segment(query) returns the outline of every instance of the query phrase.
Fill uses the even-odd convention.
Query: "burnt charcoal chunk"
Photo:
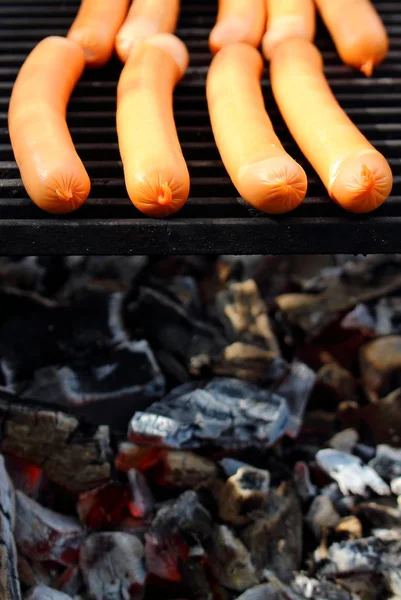
[[[249,466],[239,467],[237,472],[227,480],[222,488],[219,500],[219,512],[220,516],[224,521],[239,525],[247,523],[252,519],[252,512],[263,509],[268,500],[270,484],[270,472]]]
[[[183,305],[176,296],[168,294],[164,291],[144,286],[139,288],[138,296],[128,307],[128,320],[136,337],[140,335],[147,339],[156,352],[161,349],[170,354],[182,363],[191,373],[198,374],[205,368],[210,368],[211,357],[219,352],[227,343],[225,337],[213,326],[200,320],[196,315],[191,314],[190,308]]]
[[[26,386],[24,390],[19,392],[20,398],[33,398],[39,401],[56,403],[86,417],[90,421],[100,424],[106,423],[124,430],[134,410],[140,410],[147,407],[151,402],[163,396],[165,389],[165,380],[146,341],[125,341],[88,359],[74,362],[61,366],[52,366],[36,371],[32,383]],[[94,403],[97,405],[95,411],[90,405]]]
[[[305,598],[315,600],[353,600],[353,598],[347,590],[329,581],[320,581],[310,578],[305,575],[298,575],[295,579],[293,586],[294,590],[301,594]]]
[[[143,588],[146,574],[143,563],[143,545],[136,536],[120,532],[104,532],[91,534],[81,547],[80,556],[80,567],[91,597],[97,600],[142,600],[144,592]]]
[[[216,378],[202,388],[195,388],[188,383],[177,388],[159,402],[155,403],[143,412],[137,412],[130,422],[129,435],[131,441],[143,444],[153,444],[173,448],[195,448],[205,445],[216,445],[226,448],[267,447],[273,444],[286,432],[290,422],[290,414],[286,400],[280,396],[252,385],[232,379]]]
[[[373,400],[382,397],[397,388],[401,386],[401,336],[387,336],[375,340],[363,346],[360,351],[360,366],[363,385],[367,393]]]
[[[64,593],[56,590],[44,585],[39,585],[32,589],[26,597],[25,595],[25,600],[72,600],[71,596]]]
[[[291,579],[293,572],[299,568],[302,554],[302,514],[299,502],[292,488],[284,483],[278,488],[271,491],[265,511],[241,532],[241,538],[250,552],[252,560],[257,569],[261,571],[268,569],[273,571],[282,581],[287,582]]]
[[[17,552],[13,534],[15,519],[15,501],[14,490],[11,482],[5,469],[3,456],[0,456],[0,598],[10,600],[21,600],[21,595],[17,565]]]
[[[258,583],[258,579],[248,551],[243,544],[227,526],[219,525],[214,528],[212,543],[212,549],[209,558],[213,574],[222,585],[231,590],[238,591],[243,591],[248,589]]]
[[[72,517],[59,514],[42,506],[21,492],[16,491],[16,514],[15,537],[18,548],[21,554],[33,560],[48,561],[54,561],[66,565],[77,562],[79,549],[86,536],[84,531],[78,521]]]

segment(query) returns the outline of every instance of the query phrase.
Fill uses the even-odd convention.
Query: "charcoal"
[[[75,597],[75,596],[83,586],[83,579],[78,565],[71,565],[65,569],[56,582],[55,586],[58,590],[67,594],[68,595]]]
[[[340,267],[323,269],[320,275],[306,282],[302,287],[302,293],[280,295],[276,300],[278,306],[289,323],[300,328],[310,337],[315,337],[326,327],[340,317],[343,313],[352,309],[359,303],[372,301],[401,288],[401,278],[399,274],[399,257],[372,256],[362,260],[350,260]]]
[[[52,581],[52,577],[49,571],[46,567],[47,564],[36,561],[30,561],[21,554],[18,554],[17,565],[17,569],[20,582],[27,588],[35,587],[37,585],[49,585]]]
[[[2,286],[12,287],[31,291],[40,292],[42,287],[43,279],[46,272],[44,266],[40,264],[38,257],[30,256],[15,259],[7,257],[0,257],[0,280]]]
[[[212,571],[217,580],[224,586],[229,589],[235,591],[244,591],[258,583],[258,579],[251,561],[249,553],[243,544],[226,525],[216,525],[213,532],[212,541],[212,549],[209,557]]]
[[[105,426],[89,426],[75,417],[34,404],[25,405],[18,403],[13,395],[0,394],[0,451],[24,459],[41,468],[48,477],[69,491],[80,492],[95,488],[109,480],[111,475],[109,431]]]
[[[143,412],[137,412],[131,420],[129,428],[129,439],[135,443],[158,445],[159,447],[182,448],[197,448],[203,445],[216,445],[229,449],[238,449],[248,447],[267,447],[275,443],[286,431],[290,424],[291,418],[286,400],[280,396],[247,383],[231,379],[215,378],[203,388],[198,388],[188,391],[188,384],[175,389],[161,401],[155,403]]]
[[[324,395],[326,405],[336,407],[340,402],[356,400],[357,394],[357,386],[356,381],[351,372],[343,367],[335,361],[332,360],[321,366],[316,375],[316,387],[314,395],[316,398],[315,402],[318,403],[320,398]]]
[[[391,490],[372,466],[363,465],[361,460],[356,456],[335,450],[331,449],[325,449],[320,451],[315,455],[319,466],[337,482],[341,491],[344,495],[353,494],[364,496],[368,487],[380,495],[388,495]]]
[[[115,281],[119,282],[124,286],[128,286],[137,275],[141,272],[148,262],[148,257],[144,256],[127,256],[123,257],[119,256],[91,256],[85,258],[85,273],[89,278],[97,280]]]
[[[363,530],[362,525],[359,519],[352,515],[341,519],[336,528],[336,532],[341,536],[345,536],[347,539],[351,539],[355,540],[363,537]]]
[[[168,451],[161,457],[160,464],[161,471],[156,480],[159,485],[171,487],[184,488],[193,488],[206,481],[216,477],[218,471],[215,463],[208,459],[191,452],[172,451]]]
[[[398,496],[400,496],[401,494],[401,476],[398,476],[391,481],[390,485],[392,493]]]
[[[212,534],[212,522],[209,512],[199,503],[197,494],[192,491],[186,491],[178,497],[176,501],[162,506],[157,513],[150,530],[146,536],[145,554],[148,571],[163,579],[179,582],[182,578],[182,562],[186,560],[194,550],[203,552],[202,547],[198,548],[201,543],[210,539]]]
[[[353,450],[359,439],[359,435],[357,431],[352,428],[348,428],[338,433],[329,440],[328,444],[332,449],[347,453],[352,453]]]
[[[332,528],[336,528],[340,521],[340,516],[337,512],[330,498],[325,495],[319,495],[314,498],[307,514],[306,519],[313,531],[316,537],[320,539],[321,532]]]
[[[92,533],[82,545],[80,552],[80,567],[91,597],[97,600],[141,600],[143,597],[146,572],[143,563],[143,545],[136,536],[119,532]]]
[[[377,444],[388,444],[395,447],[401,447],[401,388],[398,388],[384,397],[374,402],[362,407],[359,411],[360,418],[367,435]]]
[[[217,358],[213,370],[217,375],[232,376],[256,383],[261,383],[276,379],[285,372],[284,362],[281,358],[279,346],[271,326],[267,312],[256,285],[252,279],[239,283],[233,283],[217,294],[215,305],[212,310],[223,325],[229,344]]]
[[[78,561],[78,554],[80,546],[86,536],[84,531],[77,520],[72,517],[59,514],[42,506],[32,499],[17,490],[16,495],[16,508],[15,539],[20,553],[33,560],[46,561],[54,561],[67,566]]]
[[[394,498],[386,498],[387,502],[386,503],[377,501],[363,502],[357,505],[357,515],[369,523],[371,527],[384,528],[389,528],[396,527],[401,528],[401,511]]]
[[[387,596],[382,576],[374,573],[367,573],[366,572],[359,574],[353,574],[339,578],[339,583],[352,594],[352,600],[356,599],[357,600],[383,600],[383,598]]]
[[[355,309],[346,315],[342,322],[342,327],[361,330],[368,333],[373,336],[381,336],[392,335],[401,333],[400,319],[401,315],[401,297],[390,297],[382,298],[372,306],[364,304],[358,304]]]
[[[360,351],[360,366],[362,381],[365,391],[374,401],[401,386],[401,336],[387,336],[375,340],[363,346]]]
[[[17,552],[13,533],[15,522],[15,501],[14,490],[5,468],[3,456],[0,456],[0,598],[7,600],[21,600],[21,595],[18,571],[17,568]]]
[[[401,476],[401,449],[395,449],[385,444],[382,444],[377,446],[376,456],[369,462],[369,466],[376,471],[378,475],[387,481],[390,481],[396,477]]]
[[[130,493],[128,489],[118,482],[109,482],[100,487],[81,494],[78,499],[77,506],[77,513],[82,524],[89,529],[96,530],[113,527],[118,525],[128,513],[128,509],[130,501]]]
[[[306,575],[301,574],[296,576],[293,585],[294,590],[307,599],[332,600],[353,600],[353,598],[349,592],[334,583],[327,581],[319,581],[315,579],[307,577]]]
[[[288,484],[284,483],[278,488],[271,490],[267,507],[264,513],[242,531],[241,538],[250,552],[252,561],[258,570],[271,569],[282,581],[286,582],[290,580],[292,572],[298,569],[300,565],[302,552],[302,515],[300,505],[294,491]]]
[[[306,365],[296,360],[291,364],[289,372],[282,382],[273,390],[279,395],[286,399],[290,413],[290,418],[287,430],[287,434],[294,438],[298,435],[301,427],[306,406],[315,383],[316,377],[313,371]]]
[[[219,330],[208,323],[203,322],[181,303],[177,297],[155,288],[141,285],[134,300],[128,304],[128,322],[132,324],[134,337],[143,336],[156,350],[160,349],[174,357],[192,374],[199,374],[205,369],[211,368],[211,357],[217,355],[228,343]],[[161,366],[168,367],[168,364]]]
[[[227,522],[239,525],[248,523],[252,518],[252,513],[257,510],[265,507],[269,496],[270,482],[270,474],[268,471],[249,466],[238,468],[238,471],[226,481],[221,491],[219,502],[219,514],[222,519]]]
[[[188,597],[192,600],[214,600],[214,596],[204,567],[196,557],[193,560],[191,556],[188,559],[182,562],[181,567],[183,579],[182,583],[183,589]]]
[[[25,595],[25,600],[72,600],[71,596],[59,591],[53,589],[44,585],[40,585],[32,589],[26,597]]]
[[[282,600],[281,594],[274,589],[270,584],[262,584],[254,587],[248,590],[236,598],[236,600]]]
[[[142,518],[147,517],[152,513],[154,505],[154,501],[152,493],[145,478],[140,471],[134,469],[130,469],[127,474],[131,493],[130,512],[136,518]]]
[[[297,494],[301,500],[305,502],[312,498],[316,495],[316,486],[311,482],[309,466],[304,461],[298,461],[294,466],[293,479]]]
[[[60,407],[72,410],[92,422],[98,424],[107,424],[122,431],[126,429],[126,424],[135,410],[142,410],[165,394],[165,381],[147,342],[143,341],[125,341],[104,350],[86,360],[75,361],[64,365],[48,366],[36,371],[32,383],[19,392],[20,399],[32,398],[43,403],[56,402]],[[96,402],[96,410],[92,407]]]

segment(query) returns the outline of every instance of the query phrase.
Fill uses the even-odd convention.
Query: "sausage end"
[[[88,66],[95,67],[100,67],[106,64],[111,57],[113,50],[113,43],[103,43],[99,35],[88,29],[79,29],[72,27],[67,35],[67,39],[72,41],[79,45],[83,49],[86,63]]]
[[[279,44],[286,40],[293,38],[305,39],[306,40],[312,42],[314,35],[314,31],[308,31],[303,17],[294,15],[295,16],[286,16],[274,20],[270,27],[269,26],[262,40],[262,49],[264,57],[268,60],[270,60],[275,49]]]
[[[391,169],[383,156],[375,149],[357,156],[353,156],[347,159],[341,164],[334,177],[329,190],[330,197],[337,203],[345,209],[351,212],[358,213],[365,213],[370,212],[376,209],[385,202],[391,192],[393,181]]]
[[[170,55],[176,64],[179,70],[179,78],[181,79],[184,75],[188,67],[189,61],[189,54],[185,45],[178,37],[173,34],[167,33],[161,33],[152,36],[146,39],[145,43],[155,46],[163,50]]]
[[[122,62],[125,63],[138,43],[156,34],[157,32],[157,27],[155,22],[141,17],[136,17],[136,18],[123,24],[116,37],[115,45],[117,54]]]
[[[270,214],[280,214],[288,212],[298,207],[305,197],[307,189],[307,178],[303,169],[289,156],[278,158],[271,158],[247,165],[241,169],[238,178],[238,190],[246,201],[257,209]]]
[[[132,202],[138,210],[149,216],[157,218],[162,217],[166,217],[180,210],[187,200],[189,193],[190,183],[189,174],[185,166],[185,172],[175,175],[164,173],[150,173],[141,175],[137,174],[132,178],[128,175],[126,178],[127,191]]]
[[[255,47],[257,46],[260,40],[257,41],[250,39],[250,29],[246,20],[242,19],[238,16],[231,16],[217,23],[210,33],[209,40],[209,45],[210,51],[214,54],[229,44],[240,42],[245,42]]]

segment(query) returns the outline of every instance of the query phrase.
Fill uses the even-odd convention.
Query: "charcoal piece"
[[[53,561],[65,565],[76,563],[78,559],[79,548],[86,536],[84,530],[75,518],[57,513],[42,506],[21,492],[16,491],[16,500],[15,540],[20,553],[33,560],[44,561]]]
[[[186,384],[177,388],[160,401],[155,403],[143,412],[137,412],[131,420],[129,428],[129,437],[132,442],[180,449],[185,448],[197,448],[203,445],[212,445],[230,449],[238,449],[252,447],[267,447],[272,445],[286,432],[290,422],[290,414],[286,400],[280,396],[247,383],[232,379],[215,378],[203,388],[198,388],[188,391],[190,386]]]
[[[131,469],[137,469],[140,471],[145,471],[159,463],[166,450],[147,446],[141,446],[128,442],[122,442],[119,446],[117,455],[114,462],[117,469],[127,472]]]
[[[363,530],[362,525],[359,519],[352,515],[341,519],[336,528],[336,532],[341,536],[346,537],[346,539],[351,539],[355,540],[363,537]]]
[[[0,456],[0,598],[7,600],[21,600],[21,595],[18,571],[17,568],[17,552],[13,533],[15,522],[15,499],[13,487],[5,468],[3,456]]]
[[[400,260],[398,256],[385,256],[373,255],[361,260],[350,260],[340,267],[323,269],[318,276],[306,282],[302,287],[302,293],[280,295],[276,300],[278,306],[284,316],[289,323],[301,329],[310,337],[315,337],[328,325],[338,319],[343,313],[352,309],[359,303],[366,303],[377,299],[401,288],[401,277],[399,273],[399,266]]]
[[[233,591],[244,591],[258,583],[258,579],[248,551],[242,543],[227,526],[221,525],[216,525],[213,532],[212,541],[212,548],[210,552],[209,557],[211,568],[214,575],[220,584]]]
[[[398,476],[391,481],[390,486],[392,493],[398,496],[400,496],[401,494],[401,476]]]
[[[108,481],[111,474],[109,435],[108,427],[101,426],[89,426],[72,416],[34,404],[24,405],[18,402],[13,395],[0,394],[0,452],[26,459],[36,466],[41,467],[50,480],[54,481],[69,491],[78,492],[90,490]]]
[[[328,442],[328,444],[332,449],[347,453],[352,453],[353,450],[359,439],[359,435],[357,431],[352,428],[348,428],[334,435]]]
[[[167,451],[162,457],[160,461],[160,471],[155,481],[160,485],[169,487],[186,488],[194,488],[200,484],[217,476],[218,470],[214,462],[206,458],[191,452],[173,451]]]
[[[381,399],[363,406],[359,411],[361,422],[361,426],[365,428],[366,432],[376,444],[388,444],[395,447],[401,447],[401,438],[400,434],[401,428],[401,387]]]
[[[36,561],[30,561],[21,554],[18,554],[17,569],[20,582],[27,588],[35,587],[37,585],[46,585],[51,584],[52,580],[51,574],[44,564]]]
[[[219,330],[208,323],[203,322],[179,301],[177,297],[164,291],[152,287],[140,286],[137,296],[128,305],[127,321],[133,328],[134,337],[143,336],[156,351],[161,349],[175,357],[193,374],[199,374],[206,368],[210,368],[212,356],[217,355],[228,343]]]
[[[336,528],[340,521],[340,516],[337,512],[330,498],[325,495],[319,495],[314,498],[305,519],[311,527],[316,537],[320,538],[322,531]]]
[[[67,567],[57,580],[55,586],[58,590],[67,594],[68,595],[75,597],[78,592],[82,589],[84,585],[82,576],[78,565],[72,565]]]
[[[253,280],[249,280],[239,283],[233,283],[217,294],[215,304],[212,309],[213,314],[219,319],[224,328],[229,344],[216,359],[213,369],[217,375],[232,376],[256,383],[261,383],[277,379],[285,372],[285,365],[281,357],[279,346],[272,329],[265,305]]]
[[[364,465],[359,457],[332,449],[325,449],[319,451],[316,455],[316,459],[319,466],[338,483],[340,490],[344,495],[353,494],[364,496],[368,487],[375,491],[378,495],[389,495],[390,489],[370,464],[370,466]]]
[[[226,481],[221,491],[219,499],[219,514],[220,518],[227,522],[239,525],[248,523],[252,518],[252,513],[265,507],[269,497],[270,481],[270,472],[250,466],[246,466],[238,469],[238,471]]]
[[[302,514],[299,502],[292,487],[285,483],[278,488],[271,490],[266,510],[241,532],[241,538],[250,552],[253,564],[260,571],[270,569],[284,582],[289,582],[292,572],[299,568],[302,554]]]
[[[386,498],[387,502],[386,503],[377,501],[363,502],[357,505],[357,514],[360,518],[369,523],[371,527],[384,528],[401,527],[401,511],[394,498]]]
[[[328,496],[332,502],[335,508],[339,515],[343,517],[348,515],[355,510],[356,505],[359,498],[355,495],[348,495],[344,496],[341,489],[339,488],[338,484],[333,482],[333,483],[327,485],[320,489],[320,494]]]
[[[290,413],[290,417],[286,434],[292,437],[296,437],[299,433],[303,420],[304,412],[310,396],[315,384],[316,377],[314,372],[306,364],[296,360],[291,364],[289,372],[281,383],[273,391],[286,399]]]
[[[9,287],[29,291],[40,292],[45,272],[44,266],[40,264],[38,257],[30,256],[20,258],[0,257],[0,279],[3,287]]]
[[[243,342],[235,342],[225,347],[216,357],[213,357],[212,369],[214,374],[218,376],[233,377],[256,384],[266,384],[280,379],[286,372],[288,368],[284,360],[280,358],[276,358],[272,360],[270,351],[264,349],[254,345],[247,344]]]
[[[72,600],[71,596],[64,593],[56,590],[44,585],[40,585],[35,587],[25,596],[25,600]]]
[[[360,574],[353,574],[341,577],[339,580],[340,585],[347,589],[352,594],[352,600],[356,599],[357,600],[381,600],[387,596],[384,583],[382,576],[375,573],[368,573],[364,572]]]
[[[296,576],[292,586],[295,591],[302,595],[303,598],[317,600],[353,600],[353,598],[347,590],[334,583],[327,581],[320,581],[306,576],[306,575],[301,574]]]
[[[90,422],[98,424],[108,424],[124,432],[127,423],[135,410],[142,410],[165,394],[165,380],[147,342],[143,341],[125,341],[106,349],[87,359],[56,366],[47,366],[35,372],[32,382],[19,392],[20,399],[31,398],[44,403],[56,403],[62,407],[71,410],[76,414],[83,416]]]
[[[374,401],[401,386],[401,336],[387,336],[376,339],[364,345],[361,349],[359,358],[362,383],[366,392],[369,396]]]
[[[208,579],[204,566],[199,560],[190,558],[181,563],[182,579],[182,585],[184,593],[192,600],[214,600],[215,598],[210,585]]]
[[[119,532],[104,532],[91,534],[82,545],[80,553],[80,567],[91,598],[98,600],[139,600],[143,599],[146,572],[143,563],[143,545],[136,536]]]
[[[324,396],[325,406],[335,408],[340,403],[346,401],[353,401],[357,399],[357,384],[355,379],[350,371],[342,367],[338,362],[332,360],[321,366],[316,375],[316,383],[315,388],[311,402],[313,401],[314,405],[319,406],[322,396]]]
[[[369,466],[376,471],[378,475],[387,481],[390,481],[396,477],[401,476],[401,449],[396,449],[384,444],[382,444],[377,446],[376,456],[369,462]]]
[[[81,494],[80,495],[77,502],[77,513],[82,524],[86,527],[93,530],[97,530],[109,528],[117,526],[128,514],[128,507],[131,499],[129,490],[124,486],[117,482],[108,482],[102,486]]]
[[[401,330],[400,322],[401,318],[401,298],[397,296],[393,297],[386,297],[382,298],[372,306],[364,304],[358,304],[352,312],[345,316],[342,322],[342,327],[352,329],[356,329],[372,336],[382,336],[400,334]]]
[[[124,286],[128,286],[139,274],[146,266],[148,262],[148,257],[144,256],[100,256],[85,257],[85,275],[94,280],[116,281]]]
[[[262,584],[254,587],[248,590],[236,598],[236,600],[282,600],[282,595],[278,591],[273,588],[271,584]]]
[[[202,550],[199,544],[209,540],[212,534],[212,523],[210,513],[199,503],[197,494],[192,491],[187,491],[182,494],[172,503],[168,503],[160,508],[153,521],[151,529],[146,536],[145,554],[148,571],[163,579],[179,582],[182,578],[182,563],[195,551]]]
[[[308,466],[306,462],[302,461],[298,461],[294,466],[293,475],[293,479],[295,487],[297,494],[301,500],[305,502],[314,497],[317,493],[316,486],[311,482],[310,471]]]
[[[154,501],[152,493],[145,478],[140,471],[134,469],[130,469],[127,474],[129,484],[131,493],[131,499],[129,507],[132,515],[136,518],[140,519],[148,516],[152,513],[154,505]]]

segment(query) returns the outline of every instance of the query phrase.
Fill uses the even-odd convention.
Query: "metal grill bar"
[[[13,82],[26,55],[42,37],[65,34],[77,10],[78,0],[0,0],[0,254],[91,254],[300,253],[364,253],[401,252],[401,7],[399,3],[376,0],[376,5],[391,35],[391,51],[386,63],[377,69],[373,78],[367,79],[342,65],[323,26],[319,25],[317,44],[324,54],[326,74],[338,99],[348,114],[378,149],[388,158],[394,173],[395,183],[392,198],[373,215],[361,216],[348,215],[329,200],[321,183],[292,140],[274,103],[266,70],[263,86],[267,106],[277,132],[288,151],[303,165],[309,177],[308,197],[299,209],[287,216],[270,218],[237,202],[237,193],[222,166],[210,127],[205,96],[205,78],[210,58],[206,39],[215,19],[217,1],[184,0],[178,33],[188,46],[191,54],[191,65],[187,76],[177,89],[175,96],[175,114],[180,138],[191,175],[191,197],[182,211],[174,218],[157,221],[146,218],[135,209],[127,198],[115,131],[115,90],[121,66],[115,58],[105,69],[86,72],[70,103],[68,119],[74,141],[92,180],[92,193],[85,206],[69,217],[54,217],[42,213],[26,196],[12,152],[7,131],[7,109]]]

